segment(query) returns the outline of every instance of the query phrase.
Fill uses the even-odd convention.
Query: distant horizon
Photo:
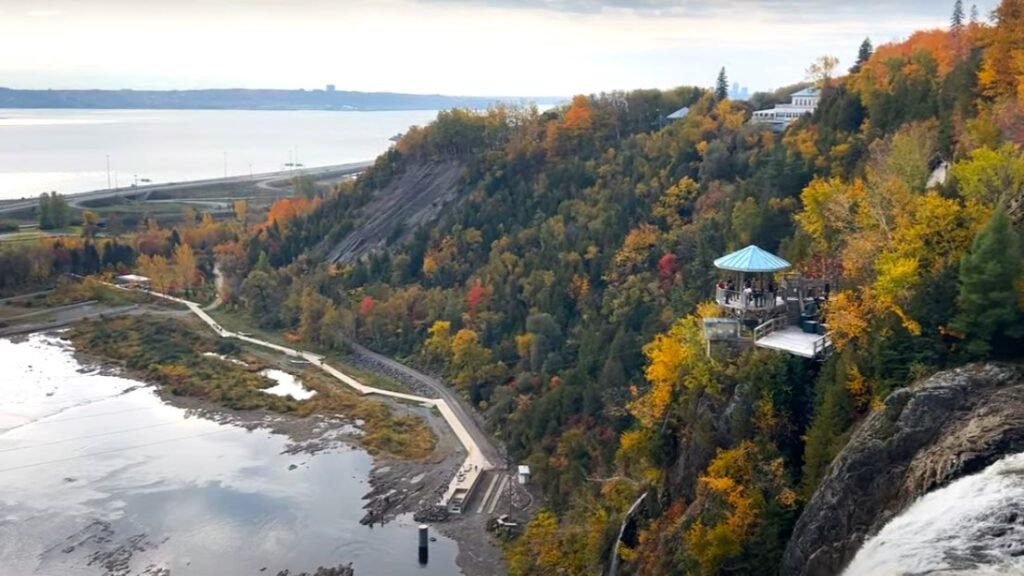
[[[30,88],[0,85],[0,90],[4,90],[24,92],[63,91],[68,92],[90,92],[94,91],[111,92],[191,92],[214,91],[262,91],[271,92],[275,91],[288,92],[316,92],[331,93],[326,89],[326,85],[314,88],[299,87],[294,88],[220,86],[181,88],[151,88],[129,87],[106,88],[88,87],[56,87]],[[535,98],[548,100],[557,99],[569,99],[576,94],[557,95],[466,94],[435,92],[426,92],[383,90],[359,90],[336,87],[334,93],[381,94],[411,96],[484,99],[490,98],[499,99],[509,98],[522,99],[530,99]],[[624,91],[648,88],[641,87]]]
[[[823,0],[383,0],[367,3],[354,0],[304,0],[300,6],[273,0],[154,0],[144,3],[119,0],[4,0],[4,18],[0,19],[0,52],[20,55],[0,62],[0,79],[26,90],[71,90],[54,86],[87,86],[95,90],[143,90],[258,89],[269,84],[297,86],[345,85],[348,91],[431,95],[592,94],[644,87],[662,90],[684,85],[711,87],[721,67],[753,91],[765,91],[801,80],[808,65],[824,53],[839,57],[841,70],[852,65],[861,41],[868,36],[876,46],[908,37],[916,30],[948,27],[953,2],[864,0],[852,5]],[[985,18],[998,1],[977,0],[978,12]]]

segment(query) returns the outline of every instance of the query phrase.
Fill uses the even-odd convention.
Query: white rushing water
[[[1024,453],[1005,457],[979,473],[959,479],[948,486],[925,495],[889,523],[863,546],[845,572],[844,576],[884,576],[929,574],[985,576],[991,575],[1024,574]]]

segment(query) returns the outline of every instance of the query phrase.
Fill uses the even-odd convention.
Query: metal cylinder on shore
[[[419,563],[423,565],[427,564],[428,560],[428,545],[429,539],[428,530],[428,526],[424,524],[418,526],[419,542],[418,551]]]

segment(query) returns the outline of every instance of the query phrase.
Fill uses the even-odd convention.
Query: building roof
[[[744,272],[774,272],[790,268],[791,264],[787,261],[756,246],[750,245],[745,248],[719,258],[714,261],[714,267],[724,270]]]
[[[518,468],[518,474],[523,475],[528,475],[530,474],[530,470],[529,466],[525,465],[519,465]]]
[[[815,97],[820,95],[820,91],[816,88],[813,87],[809,87],[792,94],[790,95],[793,97]]]
[[[688,107],[683,107],[668,115],[666,119],[680,119],[684,118],[688,115],[689,109]]]

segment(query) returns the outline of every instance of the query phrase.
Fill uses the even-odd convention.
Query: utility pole
[[[513,512],[512,499],[513,482],[517,479],[512,473],[512,464],[510,444],[510,435],[508,419],[506,419],[505,426],[505,444],[504,448],[506,464],[506,469],[508,476],[508,515],[507,522],[513,522],[512,516]],[[509,415],[511,417],[511,407]]]
[[[106,156],[106,167],[107,185],[107,189],[110,190],[111,188],[111,183],[110,160],[110,156],[108,153]]]

